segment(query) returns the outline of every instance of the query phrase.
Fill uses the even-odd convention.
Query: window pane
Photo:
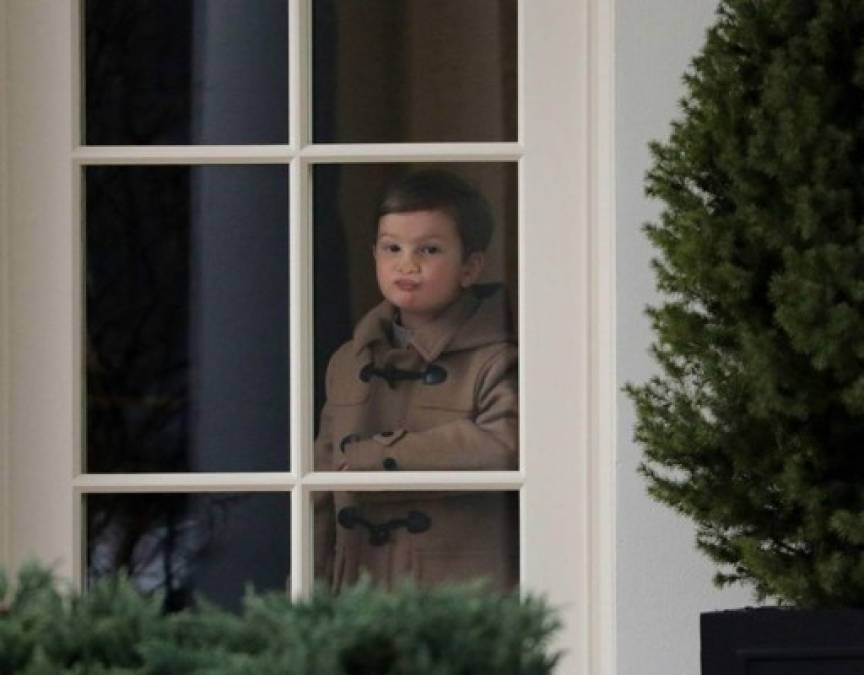
[[[86,167],[86,470],[93,472],[237,471],[287,470],[289,466],[289,274],[288,167],[275,166],[164,166],[142,167],[94,166]]]
[[[366,142],[515,141],[517,137],[517,0],[401,0],[365,0],[361,2],[317,0],[313,3],[314,43],[314,137],[316,142]]]
[[[338,590],[357,582],[362,574],[368,574],[374,582],[389,587],[406,578],[423,585],[484,579],[496,590],[510,591],[517,587],[519,563],[518,492],[324,492],[315,495],[315,563],[316,579]]]
[[[208,493],[204,494],[108,494],[88,495],[85,501],[87,524],[87,580],[89,584],[124,569],[141,592],[164,592],[166,608],[173,611],[194,605],[196,595],[233,610],[239,609],[246,585],[251,583],[256,591],[287,590],[290,571],[290,495],[273,493]]]
[[[256,0],[252,2],[229,2],[222,0],[85,0],[85,137],[88,144],[256,144],[288,142],[288,21],[286,0]]]
[[[315,466],[319,470],[379,470],[389,467],[410,470],[501,470],[518,468],[518,387],[516,333],[517,263],[517,168],[512,162],[433,165],[320,165],[315,168],[315,348],[317,441]],[[397,280],[383,253],[372,254],[377,232],[378,203],[387,191],[401,199],[415,187],[421,191],[416,204],[438,204],[432,212],[445,215],[443,223],[430,223],[452,239],[448,245],[466,251],[469,237],[480,248],[484,222],[493,230],[475,283],[463,290],[461,277],[426,278],[440,257],[399,273]],[[419,257],[427,255],[414,236],[410,222],[395,221],[387,227],[406,228],[405,251]],[[443,252],[449,276],[472,267],[453,249]],[[393,286],[415,277],[427,285],[406,293]],[[457,219],[466,225],[462,234],[454,224]],[[381,281],[375,267],[391,276]],[[324,380],[330,363],[329,392]],[[413,322],[424,322],[424,326],[412,328]]]

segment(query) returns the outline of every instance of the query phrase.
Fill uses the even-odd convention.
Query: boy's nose
[[[419,268],[419,263],[413,255],[409,254],[400,258],[399,263],[399,270],[403,272],[413,271],[417,271]]]

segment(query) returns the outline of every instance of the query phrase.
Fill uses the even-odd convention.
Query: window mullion
[[[518,143],[505,142],[485,143],[386,143],[330,144],[310,145],[302,148],[299,153],[306,159],[312,162],[341,163],[394,162],[490,162],[517,161],[523,155],[523,146]]]
[[[310,595],[314,581],[313,516],[309,490],[301,483],[292,491],[291,532],[291,565],[290,590],[292,597],[299,599]]]
[[[427,491],[434,490],[519,490],[524,482],[524,474],[519,471],[415,471],[383,472],[365,471],[361,472],[318,472],[303,479],[304,486],[320,491],[329,489],[359,491],[372,490]]]
[[[291,528],[291,564],[290,591],[294,598],[306,597],[312,590],[314,563],[312,544],[313,537],[312,507],[309,496],[303,486],[304,477],[313,467],[312,451],[314,403],[313,399],[314,375],[312,365],[314,357],[313,272],[312,199],[309,166],[299,157],[295,156],[290,167],[290,221],[291,233],[290,251],[291,401],[291,467],[300,479],[292,493]],[[289,0],[289,124],[291,144],[294,149],[302,149],[312,138],[312,68],[311,0]]]
[[[311,0],[289,0],[289,130],[292,148],[299,149],[312,141],[312,102],[311,15]]]
[[[292,156],[292,148],[287,145],[208,145],[163,146],[153,145],[151,146],[85,146],[75,147],[72,153],[73,160],[78,164],[95,165],[105,164],[116,165],[186,164],[274,164],[287,163]]]
[[[313,437],[313,370],[311,366],[314,356],[314,323],[312,295],[313,282],[312,256],[311,207],[309,177],[308,169],[301,160],[295,159],[290,168],[290,224],[291,228],[290,259],[291,290],[289,303],[291,334],[291,406],[292,410],[291,429],[291,468],[301,477],[312,468],[310,453],[305,451]]]
[[[295,472],[187,473],[100,474],[84,474],[75,478],[73,482],[74,489],[87,493],[179,492],[211,492],[234,491],[252,492],[259,491],[278,491],[291,490],[297,479]]]

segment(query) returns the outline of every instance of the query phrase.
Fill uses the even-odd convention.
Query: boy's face
[[[378,285],[384,297],[400,310],[402,324],[409,328],[415,328],[434,319],[460,296],[462,290],[476,281],[482,269],[484,258],[483,253],[475,252],[463,260],[463,246],[455,224],[450,216],[440,210],[424,210],[411,212],[387,214],[379,220],[377,240],[374,249]]]

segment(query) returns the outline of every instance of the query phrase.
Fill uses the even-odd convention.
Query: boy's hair
[[[463,247],[463,256],[485,251],[490,242],[494,228],[494,217],[489,203],[477,189],[459,176],[444,170],[432,169],[410,173],[397,180],[386,189],[379,203],[376,221],[387,214],[426,210],[441,210],[454,220]]]

